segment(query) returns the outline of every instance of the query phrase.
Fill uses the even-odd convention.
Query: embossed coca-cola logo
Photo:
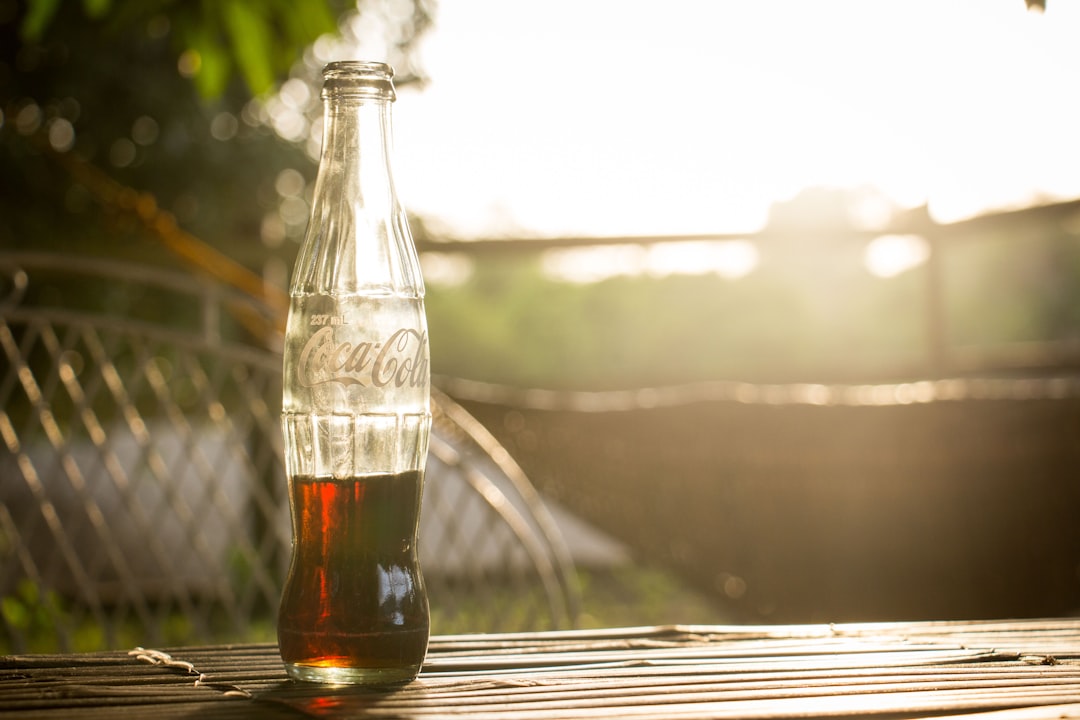
[[[400,328],[383,342],[339,340],[334,335],[340,328],[328,326],[320,329],[310,337],[301,351],[297,368],[297,380],[303,387],[312,387],[333,382],[349,385],[384,387],[420,386],[427,379],[426,334],[413,329]],[[348,334],[349,327],[341,328],[343,334]]]

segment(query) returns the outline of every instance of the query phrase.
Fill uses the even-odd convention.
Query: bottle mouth
[[[365,98],[395,101],[396,95],[392,79],[394,72],[393,68],[386,63],[357,61],[336,61],[326,65],[323,71],[323,81],[322,95],[324,99],[328,97]]]

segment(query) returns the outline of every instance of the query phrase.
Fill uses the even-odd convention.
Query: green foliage
[[[34,41],[40,41],[45,29],[53,18],[60,5],[60,0],[31,0],[28,4],[29,8],[24,18],[21,28],[23,37],[27,40]]]
[[[8,625],[21,631],[27,631],[36,626],[47,626],[50,621],[50,615],[56,610],[58,603],[57,598],[51,594],[43,598],[36,585],[28,580],[22,579],[14,593],[0,598],[0,614]]]
[[[31,580],[23,578],[16,585],[13,592],[0,598],[0,619],[8,634],[13,634],[24,638],[31,651],[45,651],[54,649],[55,638],[54,631],[58,619],[65,616],[59,596],[55,592],[43,591]],[[0,649],[9,642],[0,633]]]
[[[1032,225],[1022,240],[1009,236],[961,238],[946,254],[946,275],[950,280],[947,289],[947,322],[956,343],[960,345],[994,345],[1052,340],[1076,340],[1080,332],[1080,236],[1065,234],[1055,227],[1043,227]]]
[[[578,626],[585,628],[624,627],[668,624],[673,622],[689,624],[711,624],[731,622],[729,611],[717,600],[691,588],[669,572],[652,566],[638,564],[614,567],[610,569],[580,569],[577,576],[582,590],[582,611]]]
[[[336,20],[348,5],[334,0],[306,0],[302,4],[280,0],[202,0],[197,2],[169,0],[113,2],[109,0],[82,0],[83,17],[114,38],[133,35],[154,18],[166,17],[176,26],[175,49],[177,53],[188,53],[187,65],[202,96],[207,99],[221,98],[234,74],[240,73],[251,93],[258,95],[268,92],[302,54],[305,48],[322,35],[337,32]],[[20,27],[22,40],[32,43],[43,43],[59,22],[60,0],[30,0]]]
[[[70,168],[83,166],[140,193],[175,220],[177,226],[260,272],[266,262],[289,266],[297,248],[277,238],[264,246],[260,231],[267,218],[275,219],[282,200],[274,186],[279,173],[289,168],[309,180],[315,173],[314,161],[301,146],[280,139],[260,114],[265,102],[252,101],[292,74],[318,73],[305,59],[311,42],[327,33],[337,34],[336,22],[343,12],[356,13],[355,4],[340,0],[89,0],[82,3],[0,0],[0,244],[9,247],[98,253],[175,264],[175,257],[151,244],[132,211],[104,204]],[[367,5],[391,27],[400,19],[387,13],[402,11],[396,52],[402,65],[412,68],[411,45],[429,23],[427,2],[386,2]],[[418,80],[415,71],[398,84]]]
[[[275,74],[274,69],[279,69],[281,62],[273,62],[275,57],[271,50],[271,34],[269,24],[261,12],[272,6],[268,4],[255,5],[237,0],[230,0],[217,4],[222,14],[221,20],[231,45],[235,51],[235,58],[249,86],[255,93],[260,94],[270,89],[273,85]],[[331,19],[325,32],[331,32],[336,29]],[[320,3],[311,3],[315,7],[319,7]]]
[[[650,385],[720,379],[769,381],[784,380],[820,380],[848,368],[864,372],[915,363],[924,358],[924,273],[918,270],[884,282],[856,268],[831,277],[819,269],[765,265],[748,277],[734,281],[714,276],[622,277],[588,285],[565,284],[544,278],[537,263],[507,259],[478,263],[474,279],[461,287],[429,289],[428,306],[434,373],[525,386],[591,390],[633,388]]]
[[[437,374],[525,387],[591,390],[629,389],[710,380],[765,382],[875,382],[928,377],[942,371],[935,361],[937,330],[958,368],[974,356],[998,363],[1011,344],[1075,342],[1080,338],[1080,232],[1074,223],[1059,221],[1069,204],[1026,213],[1019,223],[1014,216],[936,230],[940,285],[933,286],[930,266],[924,263],[887,279],[872,275],[865,265],[865,243],[845,231],[851,194],[829,189],[809,189],[770,212],[769,231],[758,243],[759,263],[747,276],[732,280],[714,274],[618,277],[586,285],[565,284],[545,276],[539,252],[475,257],[475,271],[467,283],[453,287],[431,286],[427,303],[432,342],[433,370]],[[941,290],[941,314],[934,314],[932,286]]]

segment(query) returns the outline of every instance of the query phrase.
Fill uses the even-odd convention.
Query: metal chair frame
[[[112,260],[32,253],[0,253],[0,377],[0,593],[7,609],[39,614],[39,625],[53,629],[57,648],[68,651],[89,644],[77,634],[80,624],[101,628],[100,646],[123,646],[130,631],[149,642],[250,637],[265,630],[256,619],[275,609],[291,543],[278,412],[281,376],[279,320],[265,304],[218,282],[178,272]],[[421,525],[421,551],[436,618],[452,631],[554,628],[574,625],[580,602],[573,563],[556,526],[526,475],[487,431],[452,400],[436,390],[432,404],[435,419]],[[61,293],[88,281],[118,294],[139,293],[140,301],[122,312],[39,302],[50,277]],[[9,612],[1,612],[0,635],[15,652],[31,647],[34,635]],[[145,294],[182,311],[188,326],[165,322],[137,306]],[[182,637],[171,637],[167,625],[183,617]],[[462,506],[475,506],[463,527]]]

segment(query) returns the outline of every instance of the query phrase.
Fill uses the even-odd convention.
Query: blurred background
[[[659,2],[320,0],[301,3],[0,0],[0,247],[127,260],[210,275],[272,304],[280,302],[305,227],[321,138],[320,67],[350,57],[390,62],[396,69],[395,174],[424,264],[435,384],[470,411],[512,454],[548,501],[579,518],[621,548],[601,573],[585,580],[585,622],[787,622],[1024,616],[1073,613],[1080,605],[1080,98],[1073,87],[1080,67],[1080,5],[1062,0]],[[108,310],[131,304],[116,292],[55,286],[41,291]],[[184,307],[143,308],[167,320]],[[272,348],[280,338],[266,329],[257,340]],[[0,397],[15,398],[11,370]]]

